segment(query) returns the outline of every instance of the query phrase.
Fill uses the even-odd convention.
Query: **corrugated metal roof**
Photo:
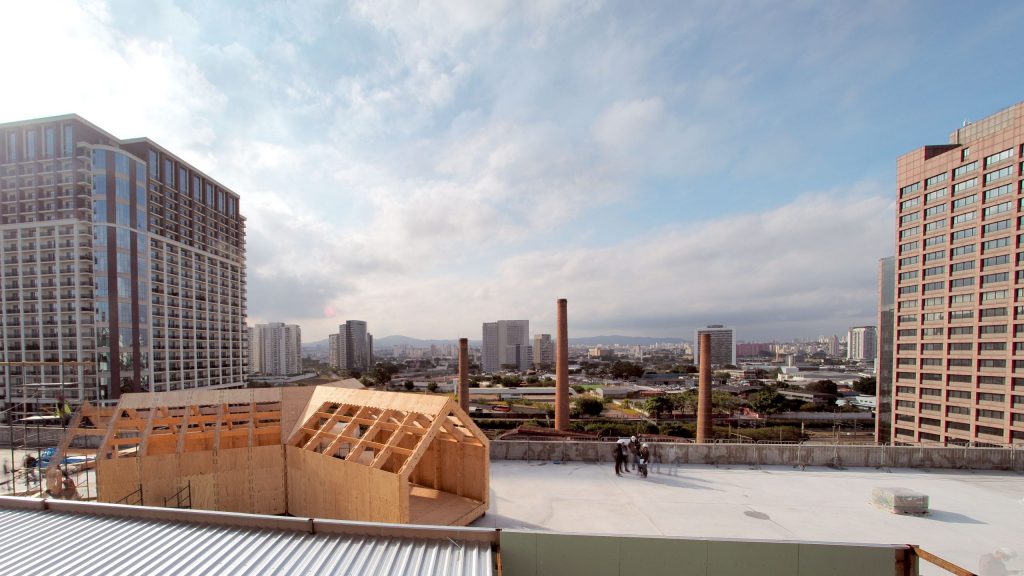
[[[494,573],[490,543],[450,539],[404,538],[349,534],[313,533],[295,530],[213,525],[202,523],[38,510],[0,508],[0,573],[5,575],[74,574],[143,574],[236,575],[259,574],[304,575],[364,574],[429,575],[441,574],[487,576]]]

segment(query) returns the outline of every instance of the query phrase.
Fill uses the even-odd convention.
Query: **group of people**
[[[629,440],[621,439],[617,441],[614,447],[615,471],[617,476],[621,476],[623,471],[630,472],[631,468],[644,477],[646,477],[647,471],[647,465],[650,460],[650,453],[649,446],[645,443],[641,443],[635,434]]]

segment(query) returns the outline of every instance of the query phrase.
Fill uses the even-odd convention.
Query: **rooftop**
[[[1011,472],[988,472],[861,468],[851,469],[768,467],[754,470],[746,466],[653,466],[647,480],[631,474],[616,478],[612,464],[495,461],[491,461],[491,508],[474,526],[608,534],[856,543],[915,544],[969,570],[977,570],[980,557],[1002,547],[1014,548],[1019,555],[1008,564],[1011,569],[1024,568],[1024,476]],[[872,487],[903,487],[930,495],[931,513],[925,516],[899,516],[877,508],[869,502]],[[948,574],[922,564],[922,574]]]

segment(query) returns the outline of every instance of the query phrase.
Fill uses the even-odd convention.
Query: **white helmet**
[[[642,448],[648,448],[648,444],[647,443],[643,443],[642,446]]]
[[[630,441],[635,442],[637,441],[637,437],[634,435],[633,437],[632,435]]]

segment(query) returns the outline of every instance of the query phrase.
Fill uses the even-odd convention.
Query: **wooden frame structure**
[[[301,516],[327,513],[328,517],[399,523],[466,525],[485,513],[489,499],[489,444],[485,436],[450,397],[366,391],[334,390],[313,396],[309,412],[287,441],[289,503],[294,514]]]
[[[78,412],[54,461],[60,462],[65,448],[78,436],[103,436],[97,454],[97,482],[100,502],[117,502],[140,491],[143,505],[159,506],[184,486],[190,486],[192,507],[226,511],[401,523],[466,525],[485,513],[489,502],[489,441],[456,402],[445,396],[369,391],[320,386],[303,388],[235,390],[203,390],[123,395],[115,408],[85,406]],[[47,475],[51,483],[60,481],[59,469]]]

